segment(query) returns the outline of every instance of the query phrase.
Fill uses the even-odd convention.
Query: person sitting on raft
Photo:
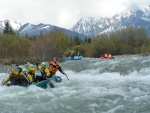
[[[27,72],[26,68],[24,66],[22,69],[22,73],[23,75],[21,77],[21,82],[23,83],[20,83],[24,86],[27,86],[31,84],[32,84],[33,80],[32,76],[28,73]]]
[[[9,82],[10,81],[14,81],[10,83],[12,84],[10,85],[22,85],[21,82],[22,84],[22,79],[21,81],[22,76],[26,73],[22,73],[22,69],[25,67],[22,66],[18,66],[17,70],[18,68],[18,72],[16,72],[12,67],[10,70],[11,72],[9,76],[3,81],[1,85],[3,86]],[[27,79],[30,83],[31,84],[32,83],[32,79],[31,75],[27,75]]]
[[[111,55],[113,54],[104,54],[103,57],[106,58],[110,59],[115,58]]]
[[[108,54],[108,58],[110,59],[115,58],[111,55],[113,54]]]
[[[108,54],[105,53],[103,56],[104,58],[108,58]]]
[[[54,57],[52,61],[51,60],[49,64],[50,78],[51,78],[55,76],[55,74],[57,71],[58,69],[62,74],[66,75],[64,71],[62,70],[61,66],[57,63],[57,59]]]
[[[70,55],[72,60],[74,60],[75,52],[76,51],[72,50],[71,51]]]
[[[29,63],[28,61],[27,64],[28,74],[30,74],[32,76],[33,80],[34,82],[35,80],[35,72],[34,65]]]
[[[48,68],[46,66],[46,62],[42,62],[40,67],[39,65],[38,67],[38,64],[36,64],[36,68],[38,71],[39,69],[42,76],[36,76],[36,81],[40,81],[48,79],[50,77],[50,73]]]

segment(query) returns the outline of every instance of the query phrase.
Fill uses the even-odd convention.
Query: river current
[[[55,88],[51,88],[43,89],[32,85],[26,88],[22,87],[14,86],[8,87],[4,86],[0,86],[0,113],[150,113],[150,57],[148,56],[142,57],[144,56],[134,56],[132,55],[128,56],[117,56],[113,59],[107,60],[103,60],[96,58],[84,58],[80,61],[69,61],[61,63],[62,69],[65,71],[69,78],[69,80],[59,72],[55,74],[62,77],[62,83],[55,83]],[[8,75],[6,74],[7,70],[6,68],[0,68],[0,82]]]

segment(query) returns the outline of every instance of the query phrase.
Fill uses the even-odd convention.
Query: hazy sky
[[[102,16],[111,16],[124,10],[129,8],[132,9],[136,9],[140,6],[149,6],[150,4],[150,0],[0,0],[0,20],[5,19],[10,19],[18,22],[23,24],[26,23],[38,24],[41,23],[49,24],[59,26],[59,27],[70,28],[80,19],[85,17]]]

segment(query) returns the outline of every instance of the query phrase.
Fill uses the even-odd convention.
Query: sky
[[[150,0],[0,0],[0,20],[7,19],[13,20],[19,23],[24,24],[24,23],[41,24],[39,23],[49,24],[69,29],[78,22],[81,18],[90,17],[109,17],[128,9],[133,10],[137,9],[140,7],[145,6],[149,6],[150,4]]]

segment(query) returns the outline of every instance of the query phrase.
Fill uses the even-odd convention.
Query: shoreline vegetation
[[[76,52],[75,55],[79,55],[78,54],[84,57],[100,58],[103,54],[108,53],[114,55],[112,56],[121,55],[127,55],[125,54],[133,55],[140,54],[144,56],[145,56],[150,53],[150,36],[149,36],[144,28],[134,28],[131,27],[123,29],[121,31],[117,31],[109,34],[104,34],[98,35],[94,37],[86,37],[85,39],[81,40],[79,36],[72,37],[56,29],[56,30],[47,34],[44,34],[41,32],[39,37],[32,38],[27,35],[23,37],[16,33],[10,33],[5,31],[5,33],[1,34],[0,35],[0,65],[7,65],[14,64],[18,65],[20,64],[24,64],[27,62],[35,63],[39,63],[43,61],[49,61],[54,57],[56,57],[60,59],[66,56],[65,51],[69,50],[73,50]]]
[[[12,64],[17,66],[22,65],[28,64],[27,63],[27,62],[31,62],[29,63],[36,65],[38,63],[39,64],[44,60],[40,59],[15,59],[17,60],[11,59],[0,59],[0,67],[7,66],[13,65]],[[133,54],[135,55],[130,54],[118,55],[114,55],[114,58],[118,57],[131,56],[144,56],[142,57],[150,56],[150,53],[145,53],[143,54]],[[62,62],[64,60],[60,59],[59,58],[59,62]],[[87,58],[95,58],[93,57],[84,57]],[[48,62],[51,60],[45,60],[44,61]]]

